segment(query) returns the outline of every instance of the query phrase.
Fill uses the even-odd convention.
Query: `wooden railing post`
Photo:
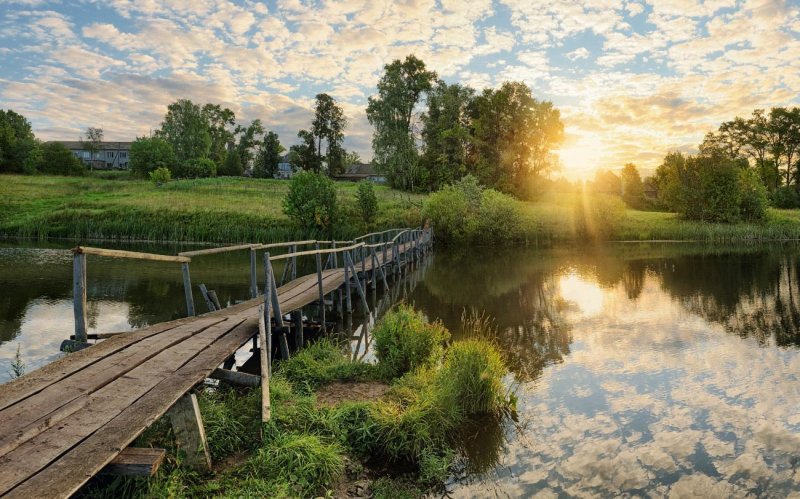
[[[251,298],[255,298],[258,296],[257,275],[257,252],[255,248],[250,248],[250,276],[251,284],[250,288]]]
[[[368,315],[370,311],[369,310],[368,304],[365,293],[358,278],[352,258],[349,257],[349,255],[346,255],[346,263],[351,269],[356,278],[355,277],[355,282],[356,288],[360,297],[362,301],[366,315]]]
[[[264,256],[265,278],[265,296],[267,296],[267,287],[270,291],[270,293],[274,319],[277,327],[282,328],[284,327],[277,290],[277,289],[269,252],[265,252]]]
[[[182,264],[183,282],[184,286],[185,296],[187,307],[187,316],[195,316],[195,309],[194,305],[192,289],[191,284],[189,264],[187,261]]]
[[[75,324],[75,341],[87,343],[87,274],[86,255],[76,251],[73,257],[73,304]]]
[[[347,264],[349,252],[346,249],[343,253],[344,281],[345,281],[345,292],[346,310],[348,314],[352,313],[351,287],[349,269],[349,265]]]
[[[269,313],[265,307],[269,307],[269,302],[267,299],[264,304],[259,307],[259,347],[262,401],[261,408],[261,420],[265,423],[269,421],[271,417],[271,408],[269,384],[270,382],[270,362],[269,357],[272,349],[267,347],[267,336],[271,337],[271,322],[264,318],[269,318]]]
[[[326,319],[323,283],[322,274],[321,259],[321,255],[317,252],[316,257],[317,274],[318,282],[319,302],[320,310],[320,318],[322,330],[324,333],[326,328],[325,321]],[[319,249],[319,242],[315,246],[318,251]]]

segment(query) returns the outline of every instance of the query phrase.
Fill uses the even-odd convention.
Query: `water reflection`
[[[680,246],[625,246],[584,251],[534,251],[464,256],[439,253],[425,280],[410,298],[431,317],[440,318],[456,332],[465,306],[489,313],[500,329],[499,343],[511,360],[519,386],[521,429],[508,428],[498,464],[489,471],[458,480],[451,491],[455,497],[558,495],[604,496],[626,494],[683,496],[690,493],[705,497],[757,495],[784,495],[800,490],[800,459],[795,452],[800,444],[800,338],[798,334],[798,263],[796,246],[715,249]],[[502,440],[493,439],[475,459],[491,463]]]

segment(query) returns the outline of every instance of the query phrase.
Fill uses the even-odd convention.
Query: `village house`
[[[86,144],[80,141],[54,141],[61,143],[69,149],[73,154],[84,162],[89,167],[95,169],[127,169],[129,165],[131,142],[102,142],[98,144],[98,150],[93,153],[86,148]]]
[[[357,182],[363,180],[367,180],[379,184],[385,184],[387,180],[385,176],[374,171],[374,166],[370,163],[356,163],[349,166],[343,174],[333,176],[333,180],[344,181],[350,181]]]

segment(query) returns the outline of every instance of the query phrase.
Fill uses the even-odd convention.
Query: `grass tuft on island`
[[[86,497],[346,497],[351,494],[369,494],[377,498],[419,497],[440,487],[456,467],[460,430],[489,415],[497,426],[514,408],[502,379],[509,372],[491,339],[490,331],[446,346],[450,334],[438,323],[429,324],[419,311],[401,304],[388,313],[375,327],[375,340],[384,346],[376,350],[377,364],[351,362],[333,342],[323,339],[309,346],[287,361],[276,362],[271,388],[272,420],[262,426],[260,419],[260,390],[223,387],[201,391],[198,395],[215,470],[205,475],[186,470],[175,447],[169,424],[162,418],[140,437],[135,445],[167,448],[169,456],[155,478],[94,477],[79,493]],[[342,401],[330,406],[317,403],[316,392],[327,385],[339,383],[384,382],[388,387],[381,399]],[[417,339],[412,344],[400,340]]]

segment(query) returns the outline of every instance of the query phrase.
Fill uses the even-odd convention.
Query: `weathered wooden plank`
[[[127,447],[108,464],[101,470],[100,474],[108,474],[132,476],[154,476],[163,461],[166,454],[166,450],[157,448],[147,448]]]
[[[3,431],[0,435],[0,456],[5,455],[21,444],[60,422],[88,404],[93,393],[129,373],[140,365],[157,356],[162,355],[164,351],[224,320],[220,318],[205,318],[201,320],[180,326],[165,334],[154,335],[129,347],[113,356],[109,356],[47,388],[17,404],[0,411],[0,421],[3,421]]]
[[[195,393],[189,393],[182,396],[167,413],[170,420],[178,447],[183,454],[183,462],[190,468],[201,471],[207,471],[211,469],[211,459],[198,402]]]
[[[209,248],[182,252],[178,253],[179,256],[187,257],[191,257],[222,253],[255,248],[261,246],[258,244],[241,244],[243,245],[238,245],[222,247]]]
[[[234,351],[249,340],[257,324],[254,318],[239,325],[177,370],[172,376],[166,377],[152,389],[139,398],[118,415],[82,441],[80,446],[63,455],[10,492],[8,497],[27,499],[34,497],[68,497],[133,441],[140,433],[165,413],[177,399],[208,375],[210,366],[217,366]]]
[[[156,261],[180,263],[188,263],[192,259],[184,256],[177,256],[156,254],[118,250],[78,246],[71,251],[76,254],[92,255],[108,257],[138,259]]]
[[[247,373],[225,369],[216,368],[210,373],[209,378],[223,381],[239,385],[253,387],[260,386],[261,382],[261,377],[259,376]]]
[[[0,495],[45,467],[65,451],[72,448],[96,430],[126,410],[155,386],[170,378],[178,369],[242,322],[240,319],[217,324],[157,355],[91,395],[86,406],[55,426],[49,428],[0,457],[0,469],[5,470],[0,475]],[[204,377],[217,365],[223,361],[226,356],[216,363],[205,366]],[[250,336],[254,335],[256,323],[251,323]],[[234,350],[227,352],[228,356],[232,354]]]

